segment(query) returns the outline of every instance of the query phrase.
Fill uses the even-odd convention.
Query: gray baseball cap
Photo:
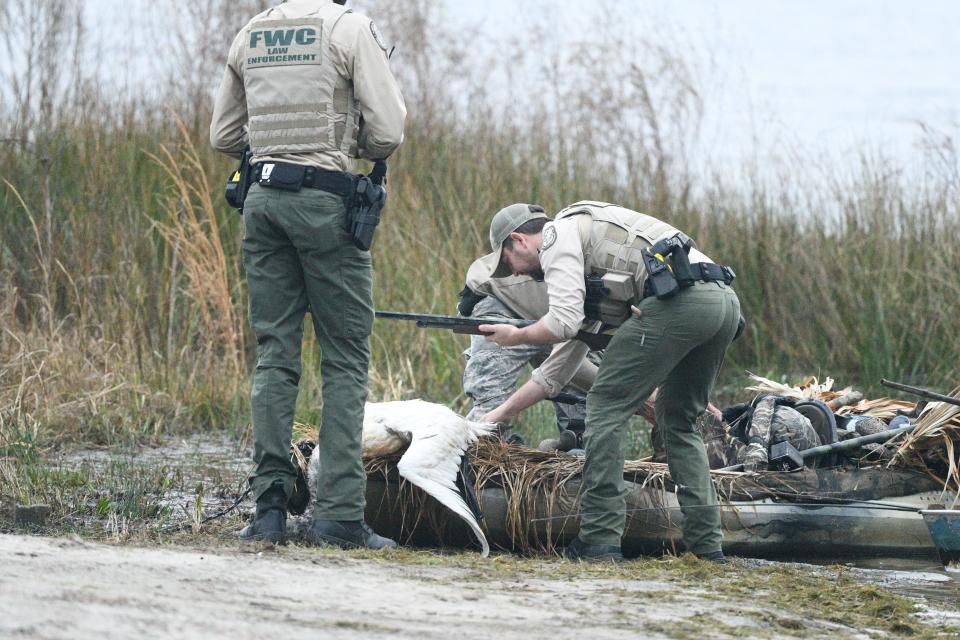
[[[491,222],[489,233],[489,239],[493,253],[484,258],[495,268],[490,277],[500,278],[512,275],[509,267],[501,262],[503,243],[514,231],[528,221],[540,218],[549,218],[541,206],[522,203],[518,203],[507,206],[496,213]]]

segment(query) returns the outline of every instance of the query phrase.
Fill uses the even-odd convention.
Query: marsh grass
[[[161,452],[140,447],[76,451],[66,456],[41,456],[17,455],[0,458],[0,503],[9,508],[0,511],[0,529],[62,535],[75,534],[98,540],[143,542],[174,538],[181,532],[210,535],[225,529],[234,533],[251,502],[243,502],[240,510],[229,509],[244,493],[248,464],[225,443],[196,447],[197,440],[186,441],[167,440]],[[51,512],[42,525],[17,523],[11,510],[16,505],[46,505]],[[225,511],[224,516],[208,522],[209,517]],[[209,447],[218,446],[215,454]]]
[[[385,30],[406,45],[395,63],[410,106],[406,141],[391,162],[388,207],[374,247],[376,306],[385,309],[451,314],[469,262],[487,251],[486,230],[491,214],[510,201],[537,201],[552,211],[579,199],[607,200],[658,215],[690,233],[710,256],[734,267],[749,331],[731,350],[719,386],[740,389],[745,368],[765,375],[826,374],[871,392],[880,375],[948,390],[960,359],[960,315],[953,310],[960,291],[957,149],[949,135],[936,139],[921,171],[907,172],[893,161],[868,155],[849,177],[827,168],[813,176],[803,167],[776,168],[778,180],[729,180],[700,169],[690,154],[705,100],[702,69],[665,43],[641,42],[608,24],[603,41],[542,43],[537,54],[509,62],[463,56],[432,2],[422,0],[401,6],[370,6]],[[240,219],[222,200],[222,183],[235,161],[215,155],[206,142],[210,99],[183,99],[182,87],[169,90],[175,114],[147,96],[116,101],[60,75],[46,79],[57,100],[34,118],[24,98],[0,104],[14,115],[0,136],[0,455],[32,455],[71,441],[106,444],[155,440],[162,434],[228,426],[241,434],[247,427],[248,382],[256,351],[246,327],[246,294],[239,258]],[[466,409],[460,381],[466,337],[377,320],[372,340],[371,399],[422,397]],[[319,352],[308,325],[298,418],[315,423],[320,413]],[[553,429],[552,410],[536,409],[522,419],[524,433],[533,444]],[[505,82],[513,101],[505,107],[492,92],[494,81]],[[45,82],[36,68],[30,82]]]

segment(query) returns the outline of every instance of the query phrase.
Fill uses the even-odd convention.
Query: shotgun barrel
[[[450,330],[456,333],[478,335],[489,335],[485,332],[480,331],[479,326],[487,324],[507,324],[521,328],[536,324],[531,320],[511,319],[500,317],[482,318],[451,316],[427,314],[418,314],[390,311],[375,311],[375,317],[384,319],[414,321],[419,328],[438,328]],[[592,350],[600,350],[606,348],[611,339],[611,335],[590,333],[585,331],[579,331],[575,338],[584,343]]]
[[[960,407],[960,399],[930,391],[925,389],[896,382],[885,379],[881,379],[880,383],[884,386],[922,397],[928,399],[955,405]]]

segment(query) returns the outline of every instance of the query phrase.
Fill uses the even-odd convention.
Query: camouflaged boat
[[[721,498],[725,551],[731,555],[809,561],[871,557],[917,557],[936,559],[936,551],[920,511],[944,501],[943,485],[924,471],[877,466],[865,468],[840,467],[754,473],[711,472]],[[476,492],[483,515],[483,528],[492,547],[519,552],[554,552],[577,535],[582,459],[486,442],[478,445],[472,452]],[[367,520],[382,534],[391,535],[408,544],[427,546],[476,546],[467,528],[413,488],[401,484],[390,459],[368,461]],[[666,465],[649,462],[626,463],[627,517],[623,546],[625,554],[657,554],[682,551],[681,532],[682,515]]]
[[[751,403],[725,409],[719,432],[699,423],[721,504],[725,551],[729,554],[806,561],[823,561],[870,557],[920,557],[936,560],[937,551],[920,510],[957,503],[960,493],[960,391],[958,387],[949,402],[914,403],[889,399],[865,400],[849,388],[833,393],[831,379],[820,385],[813,377],[796,388],[752,375],[756,384],[747,390],[761,393]],[[554,552],[577,536],[583,458],[555,451],[538,451],[484,437],[468,450],[472,472],[460,480],[463,494],[475,493],[485,535],[492,547],[523,553]],[[402,482],[396,470],[399,453],[365,459],[368,477],[366,520],[379,532],[413,545],[475,547],[476,543],[461,521],[410,484]],[[653,554],[682,551],[682,515],[667,465],[649,461],[628,461],[623,468],[626,485],[626,527],[622,545],[626,554]],[[770,464],[758,468],[776,468],[774,462],[795,470],[742,472],[742,443],[768,435]],[[736,433],[734,428],[746,414],[750,430],[766,425],[761,433]],[[795,454],[778,457],[773,451],[788,444]],[[817,448],[829,450],[813,459],[807,455]],[[766,422],[756,419],[766,406]],[[808,426],[797,430],[797,419]]]

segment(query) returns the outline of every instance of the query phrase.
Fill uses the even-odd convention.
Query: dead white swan
[[[397,452],[410,444],[397,466],[401,476],[433,497],[466,522],[481,545],[483,558],[489,554],[489,545],[479,524],[460,494],[455,484],[461,458],[467,448],[479,438],[496,431],[496,425],[468,421],[444,405],[418,400],[366,403],[363,427],[363,452],[365,456],[379,456]],[[319,464],[319,446],[311,454],[309,465],[309,485],[312,499],[316,488],[316,475]]]

